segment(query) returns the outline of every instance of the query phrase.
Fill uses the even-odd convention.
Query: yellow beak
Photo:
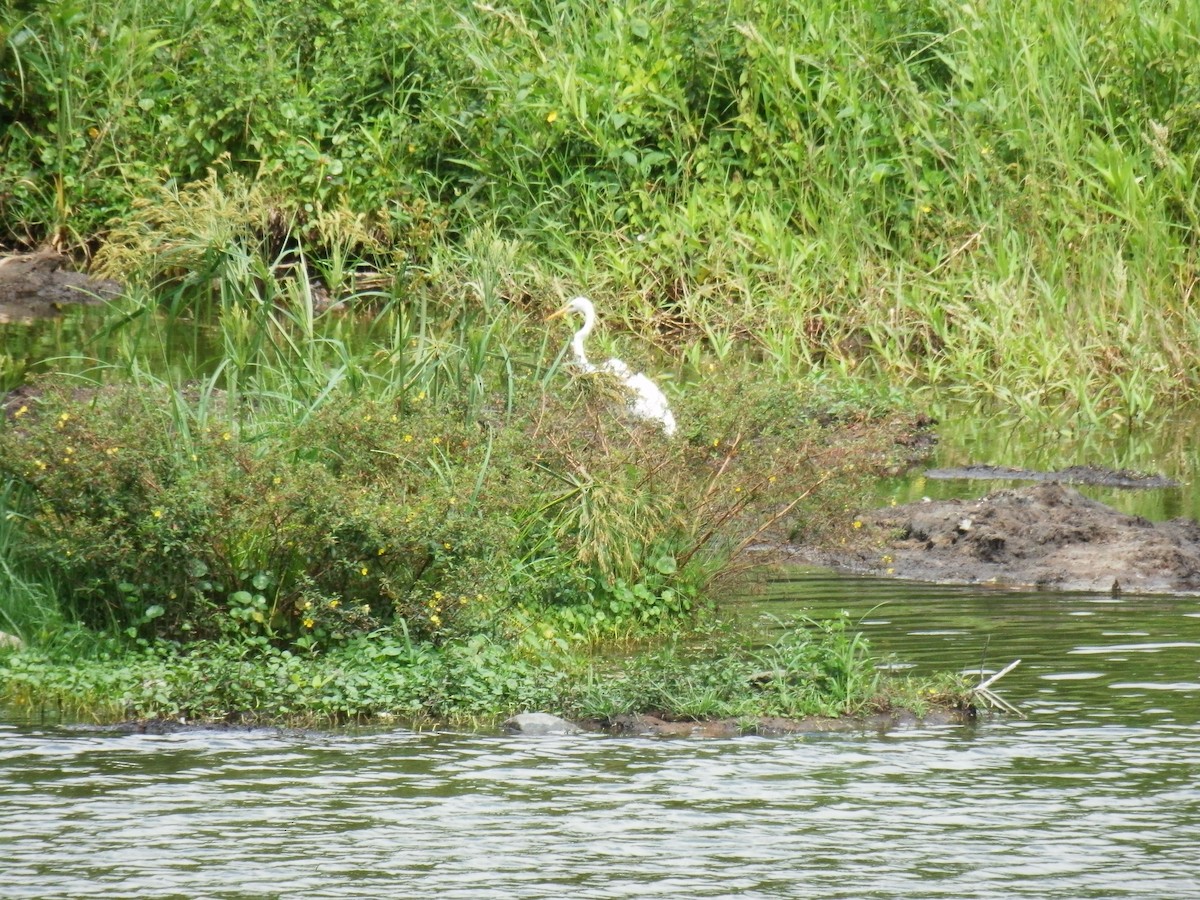
[[[548,321],[559,318],[565,315],[568,311],[568,307],[564,307],[550,314],[546,317],[545,321]]]

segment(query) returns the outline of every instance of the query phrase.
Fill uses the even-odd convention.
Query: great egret
[[[653,381],[640,372],[633,372],[621,359],[611,358],[600,366],[589,363],[584,350],[584,342],[594,328],[596,319],[594,305],[587,297],[577,296],[547,318],[554,319],[569,313],[577,313],[583,316],[584,323],[571,339],[571,346],[577,366],[585,373],[603,372],[613,375],[622,382],[631,396],[627,405],[628,412],[636,418],[658,422],[661,426],[664,434],[669,437],[675,433],[676,424],[666,397]]]

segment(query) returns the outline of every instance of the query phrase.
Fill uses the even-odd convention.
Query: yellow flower
[[[387,548],[385,547],[380,547],[377,552],[377,554],[381,556],[385,554]]]
[[[441,621],[440,617],[436,614],[434,614],[429,617],[430,622],[436,627],[441,625]]]
[[[339,606],[341,601],[337,599],[333,599],[328,602],[328,608],[335,609]]]
[[[28,412],[28,407],[25,405],[23,405],[17,409],[14,414],[14,418],[18,418],[22,416]]]
[[[312,608],[312,603],[309,599],[309,601],[305,601],[303,605],[303,609],[307,610]]]
[[[115,455],[119,452],[119,448],[115,447],[105,449],[105,454],[110,456]]]
[[[360,570],[361,575],[366,576],[369,574],[369,570],[366,566],[362,566]]]
[[[275,476],[271,482],[275,485],[280,485],[283,479],[279,476]]]
[[[313,628],[314,624],[314,620],[311,618],[305,618],[303,621],[303,627],[309,629]]]
[[[413,436],[410,434],[406,434],[403,436],[403,440],[405,443],[409,443],[413,441]]]
[[[433,595],[433,599],[440,602],[444,597],[443,592],[439,591],[435,591]]]
[[[448,550],[452,549],[452,545],[448,542],[444,542],[443,545],[444,549]]]
[[[161,508],[157,508],[152,511],[153,518],[161,518],[163,514],[163,510]]]
[[[557,120],[558,116],[556,111],[552,110],[547,114],[546,119],[547,124],[553,124]]]
[[[441,439],[440,436],[435,436],[432,440],[432,444],[436,445],[441,443]]]
[[[859,529],[863,527],[863,523],[859,520],[855,520],[852,524],[853,529]]]
[[[222,440],[227,441],[231,440],[232,436],[231,432],[227,431],[222,434]]]

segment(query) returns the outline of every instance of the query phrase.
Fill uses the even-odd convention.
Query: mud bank
[[[122,288],[116,282],[97,279],[71,269],[67,257],[48,252],[4,257],[0,259],[0,323],[46,318],[60,314],[62,307],[73,304],[99,303],[117,296]]]
[[[928,501],[858,513],[858,526],[836,547],[791,547],[797,560],[854,572],[950,584],[980,584],[1084,591],[1154,593],[1200,593],[1200,524],[1185,518],[1158,523],[1122,513],[1059,483],[1048,483],[997,492],[975,500]]]

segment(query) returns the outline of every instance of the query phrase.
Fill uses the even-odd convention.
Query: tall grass
[[[1200,220],[1200,70],[1195,66],[1200,10],[1187,0],[1095,3],[1085,13],[1064,0],[1041,0],[1020,6],[928,0],[914,3],[623,0],[618,2],[476,4],[460,8],[423,0],[398,8],[382,0],[342,0],[309,10],[281,0],[213,5],[72,0],[5,17],[0,55],[0,98],[13,112],[0,146],[4,238],[7,243],[111,237],[110,269],[165,274],[171,254],[201,230],[194,212],[163,197],[207,176],[211,189],[199,209],[246,185],[253,196],[234,242],[266,241],[266,258],[290,247],[335,294],[361,262],[396,277],[397,294],[446,299],[462,292],[463,257],[483,264],[498,247],[520,263],[507,283],[475,278],[477,302],[521,304],[553,284],[585,286],[627,324],[671,346],[745,347],[782,371],[821,368],[908,384],[927,383],[1024,407],[1060,406],[1098,420],[1138,420],[1166,400],[1196,394],[1196,230]],[[469,367],[500,347],[496,334],[470,327],[453,337],[474,342],[445,352]],[[211,230],[200,243],[211,263],[230,263]]]

